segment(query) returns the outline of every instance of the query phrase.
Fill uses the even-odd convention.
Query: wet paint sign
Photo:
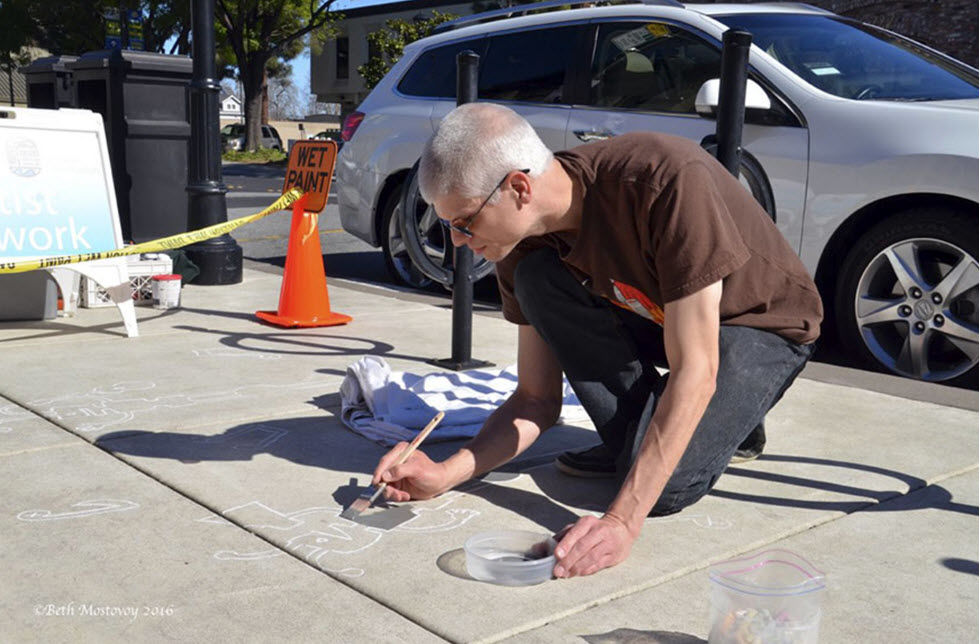
[[[283,189],[283,193],[293,188],[297,188],[309,194],[305,208],[308,212],[321,212],[326,204],[337,154],[337,147],[335,142],[328,140],[306,140],[297,142],[292,146]]]

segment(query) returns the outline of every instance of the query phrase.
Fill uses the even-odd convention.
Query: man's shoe
[[[576,452],[565,452],[558,456],[555,462],[558,469],[564,473],[573,476],[585,478],[616,478],[616,458],[604,444],[600,444],[588,449]]]
[[[754,460],[762,454],[766,441],[764,425],[760,424],[749,435],[738,447],[730,460],[731,463],[740,463]]]

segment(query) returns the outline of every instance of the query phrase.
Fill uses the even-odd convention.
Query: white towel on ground
[[[477,433],[491,412],[509,397],[517,385],[516,366],[511,366],[496,373],[478,370],[434,373],[423,375],[392,371],[384,358],[368,355],[349,366],[340,388],[342,421],[354,431],[387,447],[403,440],[411,441],[439,410],[445,411],[445,417],[426,442],[473,437]],[[562,417],[565,422],[584,419],[587,415],[565,380]]]

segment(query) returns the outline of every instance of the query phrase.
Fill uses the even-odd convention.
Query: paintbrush
[[[371,507],[387,486],[387,482],[382,482],[373,494],[366,492],[357,499],[345,510],[341,513],[340,517],[352,520]],[[401,465],[412,454],[444,417],[444,412],[440,411],[435,416],[404,450],[392,466]]]

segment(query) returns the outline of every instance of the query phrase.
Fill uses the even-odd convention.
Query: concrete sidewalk
[[[961,406],[937,404],[819,380],[808,370],[769,416],[769,444],[763,459],[731,467],[712,494],[678,515],[649,520],[627,563],[590,577],[515,588],[477,582],[466,574],[462,543],[477,532],[504,527],[553,532],[585,513],[601,512],[615,490],[611,483],[566,478],[550,462],[556,453],[596,442],[593,429],[585,424],[555,427],[515,464],[432,501],[407,504],[411,519],[390,530],[341,519],[338,514],[365,486],[383,449],[340,424],[338,388],[347,366],[366,353],[383,356],[395,371],[432,372],[426,359],[449,356],[450,318],[447,301],[337,280],[330,283],[332,309],[355,317],[347,326],[298,330],[260,325],[252,312],[277,306],[279,271],[248,262],[241,286],[184,287],[182,309],[164,312],[138,307],[140,338],[126,339],[116,309],[81,309],[76,317],[46,322],[0,324],[0,469],[5,491],[0,506],[0,641],[361,641],[698,642],[708,638],[709,565],[722,559],[767,548],[787,548],[807,558],[829,575],[820,640],[827,642],[969,642],[978,638],[978,430],[975,393],[964,391]],[[514,361],[516,330],[492,312],[474,315],[474,356],[504,366]],[[423,448],[436,459],[451,453],[459,443],[441,443]]]

